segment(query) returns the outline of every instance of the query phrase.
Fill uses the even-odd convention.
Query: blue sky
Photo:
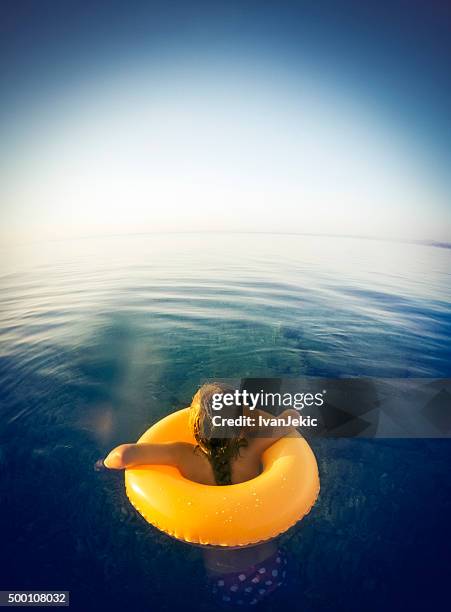
[[[0,144],[0,215],[2,240],[11,241],[130,231],[283,231],[363,235],[405,239],[451,241],[451,118],[451,10],[442,2],[218,2],[60,2],[39,1],[3,2],[0,62],[4,94],[0,106],[2,137]]]

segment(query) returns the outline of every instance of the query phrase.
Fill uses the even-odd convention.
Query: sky
[[[451,9],[445,2],[404,1],[376,2],[325,1],[275,2],[102,1],[2,1],[0,44],[0,75],[3,93],[0,104],[0,240],[5,243],[136,232],[225,231],[285,232],[369,236],[394,239],[451,242]]]

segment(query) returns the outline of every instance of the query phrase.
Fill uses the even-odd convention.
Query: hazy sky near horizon
[[[351,2],[140,2],[136,1],[85,2],[41,0],[3,3],[0,63],[4,94],[0,106],[0,205],[1,239],[7,242],[139,231],[266,231],[364,235],[408,239],[451,241],[451,10],[439,2],[400,1],[371,3]]]

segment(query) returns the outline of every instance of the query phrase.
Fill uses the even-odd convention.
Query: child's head
[[[206,453],[209,458],[218,484],[231,484],[231,460],[237,456],[241,447],[247,444],[242,432],[242,426],[225,426],[213,424],[213,417],[228,418],[236,418],[243,414],[243,407],[238,405],[224,406],[219,410],[213,410],[213,402],[217,394],[233,393],[234,389],[222,383],[209,383],[202,386],[193,397],[190,409],[190,424],[192,428],[194,437],[199,447]]]

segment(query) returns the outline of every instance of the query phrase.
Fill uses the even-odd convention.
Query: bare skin
[[[273,540],[265,543],[247,547],[242,547],[234,549],[214,547],[205,549],[203,552],[204,563],[209,573],[221,575],[246,570],[249,566],[261,563],[277,551],[278,547],[277,541]]]
[[[169,442],[161,444],[123,444],[112,450],[104,460],[104,465],[110,469],[121,469],[144,465],[170,465],[176,467],[185,478],[205,485],[216,485],[212,468],[209,460],[206,454],[192,444],[179,442]],[[280,438],[294,431],[293,427],[262,428],[264,429],[243,430],[243,436],[248,440],[248,445],[242,448],[238,457],[232,461],[231,467],[232,475],[232,484],[237,484],[255,478],[261,471],[261,457],[264,451]],[[298,412],[293,409],[288,409],[278,416],[285,418],[289,416],[298,417]],[[273,416],[261,410],[254,410],[253,417],[261,415],[267,418]],[[263,437],[266,433],[265,429],[271,430],[267,432],[268,437]]]

